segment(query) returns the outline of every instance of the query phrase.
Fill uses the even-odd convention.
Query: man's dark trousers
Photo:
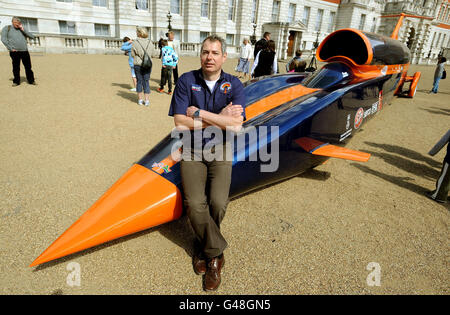
[[[193,155],[191,161],[186,161],[184,158],[180,163],[185,205],[187,214],[195,233],[201,249],[206,258],[213,258],[222,254],[227,245],[227,243],[220,231],[220,225],[224,217],[226,209],[228,204],[229,190],[231,182],[232,161],[222,160],[214,160],[209,162],[204,159],[200,161],[195,161]]]
[[[12,60],[13,74],[14,76],[13,83],[20,84],[20,60],[21,62],[21,59],[25,69],[27,81],[31,84],[34,83],[34,74],[32,70],[31,61],[30,55],[28,51],[18,51],[14,52],[10,51],[10,56]]]
[[[178,63],[173,69],[174,84],[177,84],[178,78]]]

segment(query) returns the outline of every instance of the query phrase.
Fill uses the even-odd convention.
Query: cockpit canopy
[[[333,62],[323,66],[322,68],[311,76],[305,79],[302,83],[305,87],[311,88],[315,88],[326,89],[332,86],[338,86],[346,83],[350,81],[353,77],[351,69],[346,65],[342,63],[337,62]]]

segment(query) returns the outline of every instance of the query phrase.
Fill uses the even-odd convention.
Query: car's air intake
[[[354,29],[342,29],[332,33],[325,38],[317,49],[316,56],[317,60],[327,62],[342,59],[350,60],[354,65],[386,65],[405,64],[409,62],[410,54],[409,49],[401,42],[392,38],[372,33],[364,32]]]

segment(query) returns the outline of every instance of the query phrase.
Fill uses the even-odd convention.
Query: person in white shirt
[[[175,37],[175,36],[173,31],[169,31],[168,34],[168,46],[172,47],[174,50],[178,58],[178,62],[176,66],[176,67],[173,68],[173,72],[174,84],[176,85],[179,76],[178,73],[178,67],[180,60],[180,41],[173,38]]]
[[[248,73],[250,79],[250,69],[249,64],[250,62],[250,58],[252,54],[252,48],[249,42],[248,38],[244,38],[243,43],[241,46],[241,50],[240,57],[238,64],[235,70],[238,74],[238,78],[242,78],[245,80]]]

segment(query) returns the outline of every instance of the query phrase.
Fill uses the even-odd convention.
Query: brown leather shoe
[[[220,256],[212,258],[209,262],[207,268],[204,280],[204,290],[207,291],[216,291],[219,286],[221,282],[221,269],[223,268],[225,261],[223,253],[220,258]]]
[[[194,272],[198,275],[202,275],[206,273],[206,261],[205,259],[201,257],[201,255],[194,254],[193,259],[193,266]]]

